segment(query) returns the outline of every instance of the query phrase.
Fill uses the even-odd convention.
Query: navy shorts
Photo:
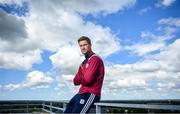
[[[64,113],[79,113],[83,114],[88,113],[95,102],[99,102],[100,101],[100,97],[95,95],[96,94],[88,93],[84,93],[82,94],[76,94],[70,101],[67,105],[66,109],[65,109]]]

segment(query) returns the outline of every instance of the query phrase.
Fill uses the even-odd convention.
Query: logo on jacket
[[[82,104],[86,103],[85,102],[84,98],[83,100],[82,98],[79,103]]]
[[[90,67],[89,66],[88,62],[86,65],[86,68]]]

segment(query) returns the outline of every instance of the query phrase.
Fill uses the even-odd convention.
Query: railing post
[[[52,114],[52,102],[50,102],[50,111]]]
[[[27,100],[26,107],[26,113],[30,112],[29,111],[29,104]]]
[[[128,114],[128,109],[126,109],[124,110],[125,114]]]
[[[63,104],[63,113],[66,108],[66,104],[67,105],[64,101]]]
[[[96,105],[96,114],[101,114],[101,106],[100,105]]]
[[[44,109],[45,101],[44,103],[44,100],[42,104],[43,106],[43,111]]]

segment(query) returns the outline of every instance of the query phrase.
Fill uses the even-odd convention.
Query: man
[[[68,104],[66,110],[63,112],[66,113],[87,113],[89,112],[91,107],[93,106],[94,102],[98,102],[100,101],[101,91],[102,86],[104,77],[104,65],[102,59],[93,52],[91,48],[91,41],[88,37],[84,36],[83,36],[78,39],[78,43],[80,47],[81,52],[85,55],[85,59],[80,66],[78,71],[74,78],[74,84],[75,86],[80,85],[82,85],[81,86],[78,93],[72,98]]]

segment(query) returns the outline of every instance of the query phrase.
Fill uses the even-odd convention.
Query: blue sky
[[[84,58],[80,51],[76,40],[83,35],[89,36],[92,40],[93,46],[93,50],[103,58],[106,70],[101,99],[105,100],[109,99],[113,100],[132,99],[179,99],[180,97],[180,47],[180,15],[178,12],[180,9],[180,1],[176,0],[116,0],[112,1],[108,0],[85,1],[81,0],[77,2],[72,0],[59,1],[47,0],[40,1],[32,0],[2,0],[0,3],[0,94],[0,100],[19,100],[23,99],[28,100],[69,100],[74,94],[78,92],[78,88],[73,85],[72,80],[80,64]]]

